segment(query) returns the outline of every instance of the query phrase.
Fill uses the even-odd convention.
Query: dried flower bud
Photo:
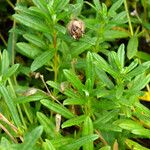
[[[78,40],[78,38],[79,40],[81,36],[82,37],[84,33],[85,28],[84,23],[82,20],[76,19],[74,19],[70,21],[67,27],[69,33],[73,38]]]

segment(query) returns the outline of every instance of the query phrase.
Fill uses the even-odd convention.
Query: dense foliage
[[[147,141],[150,139],[150,111],[148,107],[141,103],[140,98],[150,101],[150,90],[149,86],[150,76],[150,54],[147,53],[150,48],[150,25],[148,22],[150,19],[150,0],[132,1],[120,0],[104,1],[103,3],[98,0],[89,1],[77,0],[33,0],[27,1],[21,0],[16,2],[15,8],[15,14],[11,17],[14,19],[9,35],[6,49],[1,51],[0,68],[0,128],[1,126],[0,135],[1,139],[0,144],[0,149],[5,150],[77,150],[81,149],[86,150],[126,150],[124,149],[148,150],[149,145]],[[75,39],[67,32],[67,25],[70,20],[79,18],[85,23],[85,34],[79,39]],[[143,46],[147,46],[146,50]]]

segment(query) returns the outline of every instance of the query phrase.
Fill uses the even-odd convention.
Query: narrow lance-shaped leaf
[[[80,91],[82,91],[84,88],[84,86],[81,82],[77,75],[76,75],[72,72],[68,70],[65,69],[64,72],[65,75],[68,80],[69,81],[73,84],[72,85]]]
[[[50,50],[52,51],[47,51],[43,53],[35,59],[31,65],[31,70],[32,72],[43,66],[45,64],[49,62],[51,58],[52,59],[54,55],[54,50]]]
[[[105,146],[99,149],[100,150],[111,150],[111,147],[109,146]]]
[[[2,62],[1,67],[1,74],[7,73],[5,72],[8,70],[9,64],[9,60],[8,53],[5,49],[2,54],[2,60],[1,64]]]
[[[63,104],[66,105],[84,105],[87,101],[85,99],[78,97],[79,98],[76,97],[74,98],[68,98],[65,100],[64,100]]]
[[[93,123],[90,117],[88,116],[87,116],[84,122],[83,127],[82,135],[84,136],[88,135],[92,135],[93,133]],[[83,150],[93,150],[94,148],[93,141],[92,141],[90,142],[89,142],[83,145]]]
[[[48,13],[47,6],[48,3],[44,0],[33,0],[33,2],[37,7],[43,11],[43,12]]]
[[[62,150],[66,150],[66,149],[70,150],[70,149],[74,150],[80,147],[85,144],[95,140],[98,138],[98,135],[94,134],[86,136],[85,136],[73,141],[73,142],[63,147],[62,146]]]
[[[83,42],[80,42],[79,44],[72,48],[71,53],[72,57],[76,57],[77,56],[88,49],[92,46],[92,44]]]
[[[108,13],[111,17],[112,13],[113,15],[115,11],[122,5],[123,1],[124,0],[119,0],[115,2],[111,7],[108,12]]]
[[[55,126],[53,122],[42,113],[41,112],[37,112],[37,116],[38,120],[40,123],[44,128],[44,129],[48,136],[54,138],[55,135],[54,134]]]
[[[46,83],[50,86],[58,90],[58,91],[62,90],[60,88],[60,84],[57,83],[53,81],[47,81]]]
[[[150,74],[146,75],[148,76],[142,75],[138,78],[136,80],[134,84],[130,89],[132,91],[138,91],[143,89],[150,81]],[[139,83],[139,81],[140,81],[140,82]]]
[[[36,30],[39,31],[47,33],[51,32],[50,31],[47,25],[46,26],[46,22],[43,20],[41,20],[41,19],[34,16],[29,15],[25,14],[16,14],[12,16],[14,17],[14,18],[21,23],[26,26]]]
[[[98,0],[93,0],[93,1],[95,5],[95,9],[96,7],[97,13],[101,8],[100,1]]]
[[[96,61],[95,62],[96,67],[100,68],[105,71],[107,72],[115,78],[117,78],[118,75],[111,67],[102,57],[97,54],[93,53],[93,57],[94,57]]]
[[[98,77],[109,89],[112,89],[114,86],[113,82],[112,82],[105,72],[106,71],[104,71],[100,68],[96,67],[95,70]]]
[[[31,34],[27,33],[23,35],[24,38],[31,43],[40,48],[46,50],[47,48],[47,46],[44,40],[40,37],[35,34]]]
[[[104,33],[104,38],[107,40],[112,40],[116,39],[125,38],[129,37],[129,33],[124,31],[114,30],[105,30]]]
[[[15,64],[12,66],[4,73],[3,78],[5,80],[6,80],[10,77],[16,72],[19,67],[19,64]]]
[[[28,132],[24,138],[24,142],[23,143],[19,145],[20,144],[16,145],[17,150],[18,149],[25,150],[32,150],[34,145],[35,145],[37,141],[40,137],[43,131],[43,127],[41,126],[39,126],[37,127],[30,132]]]
[[[150,66],[150,61],[146,61],[148,62],[143,62],[145,63],[141,64],[130,72],[126,75],[126,77],[131,79],[132,78],[140,74],[141,74],[147,70]]]
[[[17,48],[18,46],[17,52],[21,53],[23,55],[28,57],[32,59],[39,55],[42,51],[41,52],[41,48],[40,50],[39,48],[27,43],[22,42],[18,42],[20,43],[17,43]]]
[[[131,63],[128,67],[125,68],[125,73],[127,73],[133,70],[138,64],[138,59],[136,59],[132,62]]]
[[[135,150],[150,150],[147,148],[142,146],[138,143],[129,139],[126,139],[125,143],[126,143],[129,148],[132,149],[134,147]]]
[[[0,91],[2,96],[3,96],[6,103],[10,112],[13,119],[13,120],[18,127],[21,126],[21,123],[17,110],[12,98],[11,98],[10,94],[9,94],[7,89],[4,85],[0,84]]]
[[[63,106],[58,104],[46,99],[43,99],[42,101],[41,99],[41,103],[48,108],[53,111],[57,113],[58,113],[64,117],[69,119],[75,116],[68,110],[68,109]]]
[[[55,0],[54,5],[53,3],[53,8],[54,6],[55,10],[59,12],[65,8],[65,7],[69,2],[69,0]]]
[[[87,54],[86,63],[86,77],[87,81],[89,78],[91,81],[91,85],[90,89],[92,89],[94,84],[94,72],[93,59],[92,55],[89,51]]]
[[[82,116],[78,116],[69,120],[68,120],[62,124],[62,128],[71,127],[69,126],[79,125],[85,120],[86,116],[84,115],[80,115]]]
[[[120,61],[121,67],[122,69],[124,66],[125,56],[125,52],[124,48],[125,48],[124,44],[121,44],[118,49],[118,52],[117,53],[119,61]]]
[[[55,148],[51,142],[52,141],[50,141],[46,139],[44,143],[43,142],[43,146],[44,150],[57,150]]]
[[[117,54],[115,54],[117,53],[113,51],[109,53],[108,56],[109,63],[112,67],[114,70],[119,71],[121,70],[121,65]]]
[[[133,36],[133,38],[132,36],[128,43],[127,50],[127,57],[130,59],[134,57],[134,55],[135,57],[138,50],[138,37],[137,36]]]

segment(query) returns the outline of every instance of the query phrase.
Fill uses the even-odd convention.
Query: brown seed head
[[[85,28],[84,23],[82,20],[76,19],[74,19],[70,21],[67,27],[69,33],[73,38],[78,40],[79,38],[83,36]]]

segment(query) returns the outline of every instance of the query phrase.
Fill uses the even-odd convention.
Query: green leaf
[[[0,146],[0,150],[13,150],[13,149],[9,140],[8,140],[4,137],[1,138]]]
[[[130,59],[134,57],[134,55],[135,57],[138,50],[138,37],[137,36],[133,36],[133,38],[132,36],[128,43],[127,48],[127,57]]]
[[[55,0],[54,5],[53,4],[54,10],[56,10],[58,12],[62,11],[66,6],[69,2],[69,0]]]
[[[33,146],[35,145],[37,141],[40,137],[43,131],[43,127],[41,126],[39,126],[37,127],[31,131],[27,133],[25,137],[24,138],[24,142],[21,144],[17,144],[17,148],[20,148],[22,150],[33,150]]]
[[[22,13],[20,14],[25,14],[29,16],[34,16],[32,17],[40,18],[42,21],[44,17],[45,19],[46,14],[38,8],[34,6],[32,6],[28,8],[25,6],[21,4],[17,4],[15,8],[16,11]],[[46,19],[48,19],[47,17]]]
[[[129,148],[132,149],[134,147],[135,150],[149,150],[149,149],[142,146],[136,142],[132,140],[128,139],[127,138],[125,142]]]
[[[31,43],[40,48],[46,50],[47,48],[47,46],[44,40],[38,36],[33,34],[32,34],[27,33],[22,36]]]
[[[144,127],[140,124],[132,120],[126,119],[122,119],[121,121],[121,119],[117,121],[114,123],[123,129],[125,129],[131,131],[131,133],[138,135],[144,136],[150,138],[150,131],[148,129],[144,129]]]
[[[93,59],[92,55],[89,51],[87,54],[86,63],[86,79],[90,79],[91,81],[91,87],[88,88],[92,89],[93,88],[94,82],[94,72]]]
[[[62,150],[66,150],[67,149],[72,150],[70,149],[74,150],[77,149],[85,144],[95,140],[98,138],[98,135],[94,134],[86,136],[85,136],[73,141],[73,142],[63,147],[62,146]]]
[[[66,28],[64,26],[57,24],[56,23],[55,28],[58,32],[60,32],[64,34],[66,33]]]
[[[7,89],[4,85],[0,84],[0,92],[3,97],[4,97],[5,103],[6,103],[11,114],[13,120],[17,127],[21,126],[21,122],[18,114],[17,109],[12,98],[11,97]]]
[[[100,123],[99,125],[93,126],[96,128],[100,130],[100,131],[107,132],[112,132],[110,131],[117,132],[122,132],[122,128],[118,127],[119,126],[112,124],[114,123],[107,122],[109,123]]]
[[[51,140],[52,145],[53,144],[55,148],[60,149],[63,147],[65,147],[63,146],[73,142],[73,138],[67,137],[58,137],[58,138]]]
[[[43,142],[43,146],[44,150],[57,150],[55,148],[51,142],[52,141],[50,141],[46,139],[44,143]]]
[[[74,47],[72,48],[71,53],[72,57],[76,57],[77,56],[83,52],[91,48],[92,44],[83,42],[78,42],[78,44]]]
[[[124,31],[114,30],[106,30],[104,33],[104,38],[107,40],[112,40],[120,38],[118,39],[122,38],[126,38],[129,37],[129,33]]]
[[[48,13],[47,6],[48,3],[44,0],[33,0],[33,3],[40,9],[42,9],[40,10],[46,13]]]
[[[47,26],[45,21],[37,17],[25,14],[16,14],[12,16],[18,21],[24,25],[28,27],[36,30],[39,31],[47,33],[50,33],[49,27]]]
[[[53,81],[47,81],[46,83],[50,86],[58,90],[59,91],[61,91],[60,86],[61,85]]]
[[[16,104],[22,104],[31,102],[38,101],[45,98],[48,98],[48,94],[47,96],[45,92],[44,94],[43,90],[42,92],[37,90],[38,89],[32,89],[34,90],[30,89],[26,91],[23,93],[23,96],[18,97],[15,101]],[[34,92],[35,90],[35,93],[32,93],[32,90]]]
[[[85,99],[78,97],[80,98],[67,98],[65,101],[64,99],[63,105],[84,105],[87,101]]]
[[[69,82],[71,82],[73,86],[77,89],[82,92],[84,88],[84,86],[81,82],[79,78],[76,76],[78,75],[76,75],[71,71],[65,69],[63,70],[65,75]]]
[[[82,135],[84,136],[88,135],[92,135],[93,133],[93,123],[90,117],[88,116],[87,116],[84,122],[83,127]],[[83,145],[83,150],[93,150],[94,148],[93,141],[89,142],[88,143]]]
[[[43,53],[36,58],[35,59],[31,65],[31,71],[33,72],[40,68],[41,67],[45,64],[47,63],[53,58],[54,54],[54,50],[50,50],[52,51],[47,51]]]
[[[115,11],[122,5],[123,1],[124,0],[119,0],[113,4],[109,10],[108,13],[109,16],[112,16],[112,13],[113,15]]]
[[[140,103],[138,102],[136,102],[135,105],[135,110],[136,110],[142,114],[143,114],[148,117],[150,117],[150,110],[146,107]]]
[[[117,78],[118,77],[118,73],[113,69],[112,68],[101,56],[95,53],[93,53],[93,57],[94,57],[96,61],[95,60],[95,64],[97,68],[101,68],[103,70],[107,72],[111,75],[112,75],[113,78]]]
[[[129,66],[125,68],[125,72],[127,73],[133,70],[138,64],[138,59],[135,59]]]
[[[117,53],[113,51],[111,51],[110,53],[109,51],[108,58],[109,63],[112,67],[113,68],[115,69],[113,70],[120,71],[122,69],[121,66]]]
[[[133,129],[131,132],[136,135],[143,136],[147,138],[150,138],[150,130],[148,129],[143,129],[145,128],[141,129],[143,128],[139,129]]]
[[[98,126],[100,123],[104,123],[103,124],[108,122],[109,121],[113,118],[117,116],[118,114],[118,110],[114,110],[116,109],[109,111],[108,111],[98,116],[98,119],[94,121],[94,126]]]
[[[53,138],[55,137],[55,126],[53,122],[42,113],[41,112],[37,112],[36,116],[37,115],[38,120],[43,127],[45,132],[46,132],[47,136]]]
[[[107,75],[103,70],[97,67],[96,66],[95,70],[98,78],[110,89],[114,88],[114,84],[113,83]]]
[[[78,116],[73,118],[66,121],[62,124],[62,128],[70,127],[75,125],[79,125],[85,120],[86,116],[84,115],[80,115],[82,116]]]
[[[130,72],[126,75],[127,76],[125,77],[130,79],[136,76],[145,72],[150,66],[150,61],[146,61],[148,62],[143,62],[145,63],[141,64]]]
[[[130,92],[133,91],[131,92],[135,91],[133,92],[138,91],[139,91],[143,89],[150,81],[150,75],[149,73],[146,77],[143,73],[142,75],[138,75],[133,81],[134,82],[132,86],[130,88]]]
[[[76,92],[72,90],[74,89],[71,89],[67,88],[66,90],[65,88],[64,94],[72,99],[81,99],[83,98],[77,94],[74,93]],[[71,101],[72,101],[72,100],[71,99]],[[83,101],[84,100],[82,100],[82,101]]]
[[[34,58],[40,54],[41,52],[42,51],[38,48],[34,46],[27,43],[22,42],[18,42],[20,43],[17,43],[17,47],[20,48],[16,50],[23,55],[33,59]]]
[[[124,91],[124,85],[120,83],[116,86],[116,98],[119,99],[120,99]]]
[[[111,150],[111,147],[109,146],[105,146],[99,149],[100,150]]]
[[[116,14],[112,20],[111,19],[110,24],[114,25],[113,24],[119,25],[120,23],[120,25],[123,24],[127,23],[128,21],[127,16],[126,18],[127,14],[126,16],[126,11],[122,11],[122,12]]]
[[[138,51],[136,56],[141,59],[146,60],[144,61],[149,61],[150,59],[150,54],[147,53],[142,51]]]
[[[100,1],[98,0],[93,0],[93,2],[98,13],[99,9],[100,11],[101,9]]]
[[[3,78],[5,81],[10,77],[13,75],[14,75],[14,74],[17,70],[19,68],[19,64],[15,64],[12,66],[4,73]]]
[[[118,49],[118,52],[117,53],[119,61],[120,61],[121,67],[122,69],[124,67],[125,55],[125,49],[124,51],[125,47],[124,44],[121,44]]]
[[[1,73],[2,75],[7,72],[9,65],[9,58],[7,50],[4,50],[2,54],[2,59],[1,64],[2,62],[1,67]]]
[[[40,101],[44,106],[57,113],[58,113],[64,117],[69,119],[75,116],[68,110],[68,109],[63,106],[58,104],[46,99],[44,99]]]

